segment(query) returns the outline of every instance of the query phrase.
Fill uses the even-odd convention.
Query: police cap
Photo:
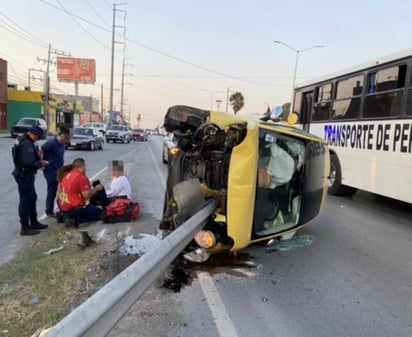
[[[40,138],[42,137],[44,132],[43,131],[39,126],[31,126],[28,130],[28,132],[30,132],[36,135]]]

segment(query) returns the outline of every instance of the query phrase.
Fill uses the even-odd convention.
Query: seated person
[[[59,182],[57,194],[57,200],[61,216],[63,217],[67,227],[73,226],[77,227],[80,223],[99,220],[101,218],[102,208],[87,203],[88,200],[99,192],[103,190],[103,185],[99,184],[93,187],[90,184],[88,177],[85,175],[86,171],[86,166],[84,158],[76,158],[71,165],[67,165],[61,168],[58,173],[58,178]]]
[[[111,182],[110,187],[106,192],[109,201],[118,198],[124,198],[131,199],[131,187],[129,182],[127,178],[124,174],[124,168],[123,161],[118,161],[116,160],[111,162],[111,169],[113,177]]]
[[[115,161],[109,162],[109,171],[111,171],[113,177],[109,189],[105,190],[104,188],[91,198],[90,203],[94,205],[100,205],[104,207],[114,200],[119,198],[126,199],[131,199],[131,187],[129,182],[127,178],[124,174],[124,166],[123,161],[113,160]],[[100,183],[98,180],[97,182],[93,182],[93,185]]]

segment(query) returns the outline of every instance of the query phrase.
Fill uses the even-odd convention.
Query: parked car
[[[158,133],[156,129],[146,129],[146,133],[149,135],[157,135]]]
[[[132,140],[137,141],[135,140],[146,141],[148,140],[148,135],[146,132],[146,130],[139,128],[135,128],[137,129],[132,129],[131,134]]]
[[[76,127],[71,130],[70,135],[70,141],[66,144],[66,148],[87,149],[92,151],[95,149],[103,149],[104,139],[101,133],[97,128]]]
[[[124,143],[130,143],[131,137],[131,133],[128,127],[124,125],[112,125],[107,129],[106,134],[106,141],[108,142],[113,141],[111,142],[116,142],[118,141]]]
[[[88,127],[97,128],[103,135],[105,134],[107,129],[107,125],[104,123],[98,123],[94,122],[96,123],[88,123],[81,126],[84,127]]]
[[[47,125],[45,120],[41,118],[26,117],[22,117],[16,124],[12,126],[11,131],[11,137],[16,138],[14,137],[20,136],[26,133],[30,127],[35,126],[39,126],[43,131],[43,135],[42,139],[46,139],[47,135]]]
[[[169,158],[171,154],[175,149],[176,151],[177,143],[177,139],[173,133],[169,132],[164,138],[163,142],[162,153],[162,161],[165,165],[166,164],[169,162]]]

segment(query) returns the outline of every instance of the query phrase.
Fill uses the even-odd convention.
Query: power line
[[[107,27],[110,27],[110,24],[106,23],[104,19],[102,17],[93,6],[89,1],[90,0],[86,0],[86,1],[89,6],[93,11],[99,18]]]
[[[111,49],[110,48],[100,41],[92,34],[86,29],[78,22],[73,14],[67,10],[66,9],[60,2],[59,0],[55,0],[59,5],[64,12],[69,15],[76,24],[93,39],[103,47],[107,49]]]
[[[219,75],[224,77],[233,79],[257,85],[266,86],[266,84],[261,83],[252,81],[228,74],[201,66],[194,63],[175,56],[146,45],[137,41],[133,40],[129,38],[125,38],[126,40],[139,46],[174,60],[196,68],[201,70]],[[95,23],[74,14],[70,13],[71,16],[75,17],[80,20],[88,23],[107,32],[111,32],[111,31]],[[46,4],[59,10],[63,10],[62,9],[44,0],[39,0]]]
[[[46,43],[27,31],[7,16],[2,12],[0,10],[0,15],[7,19],[8,21],[12,23],[12,25],[9,24],[9,26],[17,27],[19,29],[25,34],[29,36],[29,37],[25,37],[20,35],[20,37],[25,39],[25,40],[34,44],[40,45],[42,47],[46,47],[48,43]],[[16,35],[19,36],[14,28],[13,30],[12,30],[7,27],[3,27],[11,32]],[[7,23],[2,20],[1,21],[7,25]],[[33,40],[29,40],[30,36]],[[21,32],[18,33],[22,34]]]

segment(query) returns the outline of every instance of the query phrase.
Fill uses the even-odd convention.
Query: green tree
[[[231,105],[235,115],[237,113],[244,105],[244,98],[243,94],[239,92],[236,92],[232,94],[229,99],[230,105]]]

